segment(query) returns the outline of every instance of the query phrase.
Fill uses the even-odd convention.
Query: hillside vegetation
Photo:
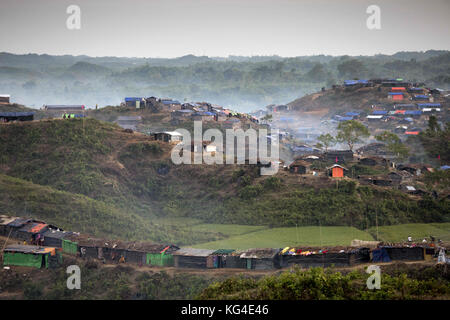
[[[86,206],[96,206],[99,215],[81,223],[70,219],[61,220],[58,211],[72,213],[76,216],[84,209],[70,201],[57,201],[47,217],[48,222],[63,223],[66,228],[81,231],[88,229],[95,234],[110,233],[132,238],[143,238],[155,240],[178,240],[182,243],[201,243],[224,239],[232,235],[218,227],[216,232],[194,231],[183,223],[161,223],[161,233],[150,222],[163,219],[179,218],[194,219],[205,223],[250,225],[272,227],[319,226],[348,226],[365,229],[375,226],[408,223],[448,222],[449,202],[445,197],[435,200],[429,197],[412,197],[399,191],[372,186],[361,186],[348,179],[338,182],[322,178],[300,179],[283,171],[272,177],[258,177],[256,167],[232,165],[174,165],[170,159],[171,145],[156,141],[151,141],[148,136],[137,133],[126,133],[116,125],[87,118],[70,120],[49,120],[1,125],[0,130],[0,174],[18,178],[23,187],[41,190],[31,199],[24,199],[18,188],[8,187],[18,182],[2,175],[2,201],[11,213],[31,216],[44,214],[44,209],[52,204],[48,195],[50,193],[62,199],[71,195]],[[119,220],[127,216],[136,221],[124,227],[129,233],[103,226],[102,212],[108,212]],[[9,198],[13,199],[17,205],[7,204]],[[24,208],[28,201],[35,204]],[[42,185],[51,189],[39,189]]]

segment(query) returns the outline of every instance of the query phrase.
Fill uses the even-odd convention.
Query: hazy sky
[[[294,56],[319,54],[342,55],[370,55],[378,53],[390,54],[399,51],[419,51],[433,49],[450,49],[450,0],[242,0],[43,0],[0,0],[0,51],[16,53],[39,53],[102,56],[163,57],[175,57],[187,54],[214,56],[243,55],[269,55]],[[65,26],[68,15],[65,10],[71,3],[81,7],[81,30],[70,30]],[[374,4],[381,8],[381,30],[370,30],[366,27],[367,7]]]

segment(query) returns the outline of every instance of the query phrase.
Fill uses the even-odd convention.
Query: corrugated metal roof
[[[281,251],[280,249],[268,248],[263,248],[261,249],[249,249],[243,252],[240,256],[240,258],[250,258],[259,259],[268,258],[272,258],[276,255]]]
[[[189,256],[206,257],[214,253],[216,250],[205,249],[187,248],[180,248],[180,249],[173,253],[173,255],[182,256]]]
[[[20,227],[33,220],[29,219],[30,218],[18,218],[11,222],[7,225],[13,227]]]
[[[26,245],[9,245],[11,246],[7,246],[4,250],[6,252],[17,252],[35,254],[44,254],[49,252],[49,249],[55,249],[55,248]]]
[[[6,225],[16,220],[17,219],[19,218],[17,217],[13,217],[4,215],[0,215],[0,225]]]
[[[85,106],[83,105],[45,105],[46,110],[47,109],[62,110],[66,109],[79,110],[84,110]]]

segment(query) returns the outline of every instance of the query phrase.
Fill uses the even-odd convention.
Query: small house
[[[403,100],[403,93],[399,92],[389,92],[388,94],[388,98],[396,101],[401,100]]]
[[[431,98],[427,95],[414,95],[412,98],[412,100],[417,101],[429,101],[430,99]]]
[[[63,242],[64,238],[68,237],[73,232],[67,232],[59,230],[51,229],[50,228],[44,233],[43,234],[43,244],[44,246],[48,246],[60,248],[63,248]]]
[[[153,134],[154,138],[154,140],[157,140],[167,142],[177,142],[182,141],[182,134],[176,131],[172,131],[172,132],[167,131],[165,132],[158,132]]]
[[[325,160],[331,162],[335,163],[338,162],[343,162],[352,161],[353,159],[353,152],[350,150],[328,150],[324,155]]]
[[[168,111],[182,110],[182,106],[180,102],[176,100],[168,99],[159,99],[160,104],[161,103],[163,110]]]
[[[85,106],[83,105],[44,105],[44,110],[49,111],[61,112],[76,111],[83,111],[85,110]]]
[[[327,169],[328,175],[334,178],[340,178],[344,177],[345,173],[345,171],[348,171],[348,169],[337,164],[334,164],[334,165],[328,168]]]
[[[16,238],[23,240],[29,241],[31,240],[32,242],[37,244],[43,240],[42,236],[48,229],[48,224],[41,222],[35,221],[31,221],[33,222],[29,222],[16,231]]]
[[[13,221],[7,224],[7,228],[9,231],[9,233],[11,238],[18,238],[18,230],[33,220],[28,218],[18,217],[20,218],[17,218]]]
[[[0,104],[9,104],[10,102],[10,95],[8,94],[0,94]]]
[[[59,266],[62,261],[62,257],[59,250],[55,248],[51,247],[45,247],[25,245],[10,245],[4,249],[3,264],[6,266],[20,266],[40,268],[53,268]]]
[[[22,121],[33,121],[35,112],[0,112],[0,123],[3,122]]]
[[[370,166],[382,165],[385,166],[388,164],[388,160],[384,158],[380,157],[373,157],[375,156],[362,158],[358,162],[363,165]]]
[[[361,263],[368,262],[370,259],[369,249],[365,248],[356,248],[342,249],[333,248],[329,249],[313,248],[294,248],[286,247],[281,252],[281,263],[282,267],[289,267],[294,265],[298,265],[303,268],[320,267],[329,267],[333,266],[342,267],[349,266]]]
[[[412,87],[408,89],[408,92],[413,93],[419,94],[424,93],[424,88]]]
[[[138,125],[141,123],[142,119],[142,117],[140,116],[119,116],[115,122],[116,123],[121,127],[124,129],[130,129],[134,131],[136,130]]]
[[[11,228],[9,225],[9,224],[19,218],[15,217],[3,215],[0,215],[0,235],[8,237],[9,233],[10,235]]]
[[[207,257],[207,268],[225,268],[227,264],[228,260],[228,257],[236,250],[232,249],[219,249],[215,251],[212,254]]]
[[[178,268],[188,268],[207,269],[207,258],[217,250],[202,249],[188,248],[181,248],[173,253],[174,259],[174,266]]]
[[[377,121],[379,121],[383,119],[383,115],[368,115],[366,118],[367,120],[372,122]]]
[[[403,179],[403,175],[400,174],[396,172],[389,172],[391,173],[387,174],[388,178],[392,181],[392,185],[400,185]]]
[[[173,245],[155,245],[155,248],[149,248],[147,247],[142,249],[146,252],[146,263],[147,265],[163,267],[166,266],[174,266],[174,260],[173,253],[180,249]]]
[[[291,173],[304,174],[306,174],[311,164],[310,163],[303,160],[296,160],[289,165],[289,169]]]
[[[280,268],[280,257],[279,255],[280,249],[265,248],[261,249],[249,249],[243,252],[240,256],[241,259],[245,259],[246,263],[246,269],[265,270],[270,270]]]
[[[146,99],[145,99],[141,97],[126,97],[125,99],[125,103],[126,107],[130,107],[138,109],[142,107],[145,107],[146,103]]]
[[[386,250],[391,260],[410,261],[417,261],[424,260],[425,256],[425,249],[422,247],[417,246],[413,247],[407,247],[401,246],[403,247],[389,246],[383,246],[382,248]]]

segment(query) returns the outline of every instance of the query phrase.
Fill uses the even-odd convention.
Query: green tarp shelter
[[[40,268],[43,266],[48,267],[48,258],[46,259],[47,255],[41,254],[31,254],[12,252],[4,252],[4,265],[20,266],[24,266]]]
[[[173,266],[174,264],[174,259],[172,254],[158,253],[147,253],[146,258],[146,263],[150,265],[157,266]]]
[[[26,245],[11,245],[4,249],[3,258],[3,264],[13,266],[20,266],[42,268],[52,268],[56,267],[60,265],[62,261],[61,253],[56,250],[56,248],[49,247],[45,247]]]
[[[73,242],[69,240],[63,239],[62,242],[62,246],[63,252],[71,254],[76,254],[78,249],[78,244],[77,242]]]

